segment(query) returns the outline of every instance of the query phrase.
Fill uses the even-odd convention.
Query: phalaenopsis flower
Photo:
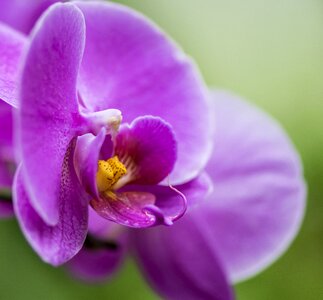
[[[20,93],[11,93],[0,87],[1,99],[17,107],[14,130],[16,134],[15,153],[20,164],[16,172],[13,188],[15,213],[27,240],[42,259],[53,265],[68,263],[69,269],[78,277],[89,280],[98,280],[110,275],[117,269],[127,250],[134,255],[152,286],[163,296],[174,299],[231,299],[233,295],[229,284],[253,275],[269,264],[283,252],[295,235],[303,216],[305,193],[301,165],[295,149],[278,124],[256,108],[226,92],[207,91],[195,65],[167,35],[139,13],[120,5],[100,2],[73,2],[51,6],[38,21],[29,38],[7,33],[5,28],[1,33],[4,46],[15,40],[17,52],[26,49],[22,65],[14,58],[11,63],[20,75],[12,78]]]

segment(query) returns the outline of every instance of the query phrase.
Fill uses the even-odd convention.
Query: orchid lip
[[[164,201],[163,194],[155,194],[154,191],[162,180],[171,174],[176,158],[176,139],[170,124],[158,117],[148,115],[136,118],[131,124],[126,123],[121,125],[115,136],[108,133],[105,127],[101,128],[99,134],[88,133],[78,138],[78,142],[74,162],[79,179],[84,185],[91,198],[89,204],[102,218],[128,227],[141,228],[163,225],[170,225],[185,213],[187,205],[186,197],[169,185],[171,192],[167,194]],[[179,198],[167,204],[167,197]]]

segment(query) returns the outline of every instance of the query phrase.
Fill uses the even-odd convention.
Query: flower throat
[[[117,155],[105,161],[103,160],[98,160],[98,169],[97,173],[96,178],[97,185],[99,192],[103,192],[107,191],[112,190],[114,185],[119,181],[119,179],[127,173],[127,170],[123,163],[121,163]]]

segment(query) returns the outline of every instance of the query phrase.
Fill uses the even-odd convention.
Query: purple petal
[[[232,293],[218,259],[203,231],[187,214],[186,216],[171,227],[157,227],[133,232],[134,236],[135,252],[136,256],[144,274],[152,286],[163,298],[172,299],[205,299],[226,300],[233,299]]]
[[[1,122],[0,135],[0,162],[1,160],[8,161],[13,161],[14,156],[13,153],[13,124],[12,115],[12,107],[6,103],[0,100],[0,118]]]
[[[178,159],[171,178],[174,184],[185,182],[195,177],[205,166],[211,150],[210,127],[208,116],[208,109],[205,89],[198,72],[194,65],[172,41],[155,25],[143,16],[128,8],[117,4],[100,2],[94,3],[77,2],[85,17],[86,25],[86,46],[80,73],[79,90],[87,106],[94,111],[110,108],[116,108],[122,111],[125,122],[130,123],[137,117],[144,115],[152,115],[161,117],[173,127],[178,143]]]
[[[182,206],[182,201],[180,196],[173,190],[168,186],[154,185],[156,186],[137,186],[132,188],[140,191],[149,192],[156,196],[156,206],[160,207],[164,212],[168,211],[167,215],[174,215],[174,212],[179,211]],[[184,194],[187,199],[188,203],[190,207],[194,206],[198,204],[205,199],[205,198],[213,189],[212,183],[208,175],[203,172],[200,176],[184,184],[175,186],[177,190]]]
[[[0,191],[0,219],[10,218],[14,216],[14,214],[13,205],[11,201],[7,199],[3,199],[3,195],[1,195],[2,191]]]
[[[233,96],[223,92],[213,93],[214,109],[217,118],[214,152],[207,168],[208,173],[214,182],[214,193],[208,197],[208,201],[201,208],[202,213],[200,218],[210,230],[209,240],[216,249],[231,279],[237,281],[247,278],[264,269],[282,254],[287,248],[297,233],[303,218],[306,194],[301,165],[297,152],[281,127],[265,113]]]
[[[109,221],[101,217],[89,206],[89,234],[82,249],[67,265],[68,269],[72,274],[76,278],[87,281],[94,282],[105,280],[112,276],[120,267],[125,257],[128,239],[127,231],[126,227],[117,224]]]
[[[3,189],[11,189],[12,182],[13,178],[13,175],[8,167],[6,162],[4,161],[0,161],[0,191]]]
[[[128,239],[127,231],[125,227],[109,221],[101,217],[91,208],[89,208],[89,234],[82,249],[67,265],[68,269],[72,274],[75,277],[82,280],[93,282],[105,280],[115,273],[120,267],[125,257]]]
[[[6,103],[0,100],[0,118],[1,122],[0,135],[0,193],[2,189],[11,189],[12,182],[14,173],[13,152],[13,145],[12,113],[12,107]]]
[[[189,182],[182,185],[174,186],[176,187],[158,185],[150,186],[130,185],[122,190],[135,191],[152,194],[157,199],[151,205],[147,205],[144,207],[144,211],[149,211],[157,219],[153,225],[157,225],[161,224],[168,225],[172,225],[174,221],[176,221],[184,215],[188,206],[189,208],[193,207],[205,199],[212,189],[212,184],[209,178],[206,174],[201,174],[200,176]]]
[[[1,122],[0,135],[0,218],[7,218],[13,216],[13,209],[11,199],[11,188],[13,179],[14,171],[13,155],[12,140],[12,110],[11,106],[1,100],[0,101],[0,118]]]
[[[33,248],[44,261],[56,266],[64,263],[70,259],[81,249],[87,233],[88,209],[88,200],[79,182],[74,170],[73,161],[73,150],[75,146],[72,142],[64,159],[59,196],[59,220],[56,226],[49,226],[44,222],[30,204],[24,185],[24,183],[20,167],[16,175],[13,188],[14,194],[14,206],[16,214],[22,230]]]
[[[30,30],[36,21],[43,11],[53,3],[57,2],[59,1],[49,0],[1,0],[0,21],[6,23],[12,27],[16,29],[25,33],[29,33]]]
[[[116,199],[92,199],[91,203],[97,214],[108,220],[131,227],[140,228],[149,227],[159,225],[171,225],[180,218],[181,218],[186,211],[187,207],[186,197],[188,200],[190,207],[194,207],[196,204],[205,199],[212,189],[212,185],[209,178],[206,174],[202,174],[197,178],[185,184],[173,187],[157,185],[153,186],[130,185],[123,188],[121,192],[116,194]],[[94,227],[98,227],[99,231],[108,229],[106,225],[98,223]]]
[[[105,140],[110,140],[110,138],[106,136],[106,132],[104,127],[96,137],[91,133],[78,137],[77,142],[74,159],[75,163],[76,172],[83,186],[88,193],[97,199],[99,197],[97,188],[96,177],[98,162],[100,154],[100,150]],[[110,145],[111,148],[110,157],[112,152],[112,145]],[[104,143],[107,147],[108,142]]]
[[[105,196],[104,198],[91,199],[91,205],[96,212],[102,217],[108,220],[127,226],[137,228],[141,228],[156,225],[160,223],[159,216],[156,219],[156,215],[147,210],[146,208],[154,205],[156,198],[153,194],[145,192],[131,191],[127,192],[116,193],[113,198]]]
[[[55,4],[44,14],[33,34],[30,48],[27,55],[22,77],[21,90],[21,106],[17,119],[18,145],[23,163],[22,171],[31,204],[43,219],[50,225],[55,225],[58,221],[59,213],[58,209],[59,189],[62,162],[69,143],[81,126],[77,100],[76,83],[79,66],[82,56],[84,44],[84,20],[82,14],[78,8],[71,4]]]
[[[17,107],[18,105],[18,88],[19,70],[20,62],[22,55],[24,49],[27,43],[27,39],[23,35],[16,31],[10,28],[5,25],[0,23],[0,101],[2,100],[8,103],[12,106]],[[3,11],[1,6],[1,11]]]
[[[13,172],[8,168],[8,164],[5,162],[0,160],[0,219],[3,218],[13,217],[13,208],[11,200],[11,189],[13,177]]]
[[[130,126],[123,126],[116,137],[115,153],[122,162],[130,160],[131,164],[130,168],[125,164],[128,170],[128,173],[134,173],[132,182],[138,184],[157,184],[167,176],[173,169],[176,159],[176,141],[172,129],[169,124],[159,118],[150,116],[146,116],[144,117],[136,118]],[[131,170],[132,164],[134,170]]]
[[[96,282],[106,280],[114,274],[119,268],[124,259],[124,252],[120,248],[112,249],[107,246],[97,249],[88,249],[84,247],[67,265],[68,269],[74,277],[84,281],[92,282]]]
[[[98,215],[97,211],[96,213],[89,205],[89,222],[88,227],[89,233],[90,235],[98,238],[103,239],[107,238],[108,236],[112,236],[113,238],[119,235],[124,231],[128,229],[127,228],[123,226],[107,220]]]

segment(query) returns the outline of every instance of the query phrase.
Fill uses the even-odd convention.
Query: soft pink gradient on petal
[[[279,124],[259,109],[228,93],[222,92],[215,92],[211,94],[214,104],[214,114],[216,118],[216,132],[214,138],[214,151],[206,170],[214,183],[214,191],[208,198],[201,208],[199,222],[203,223],[208,232],[209,245],[214,246],[230,277],[233,282],[245,279],[261,271],[279,257],[287,248],[296,235],[298,231],[303,218],[306,195],[306,191],[301,164],[299,157],[293,145]]]
[[[59,209],[58,204],[62,162],[69,143],[76,134],[80,120],[76,88],[77,75],[83,52],[85,35],[85,28],[83,15],[77,7],[71,4],[55,4],[44,14],[37,24],[32,36],[22,76],[21,89],[21,106],[17,115],[18,151],[20,157],[23,162],[22,171],[30,202],[47,224],[53,225],[57,224],[59,216]]]
[[[159,116],[171,125],[175,133],[178,145],[178,158],[171,178],[174,184],[184,183],[195,177],[204,167],[210,154],[211,146],[210,132],[211,128],[208,116],[207,94],[199,74],[191,60],[183,54],[182,50],[173,43],[166,34],[144,16],[124,6],[110,2],[76,2],[84,14],[86,25],[86,46],[80,72],[79,83],[79,91],[86,105],[94,111],[112,108],[121,109],[124,122],[130,123],[137,117],[144,115]]]

